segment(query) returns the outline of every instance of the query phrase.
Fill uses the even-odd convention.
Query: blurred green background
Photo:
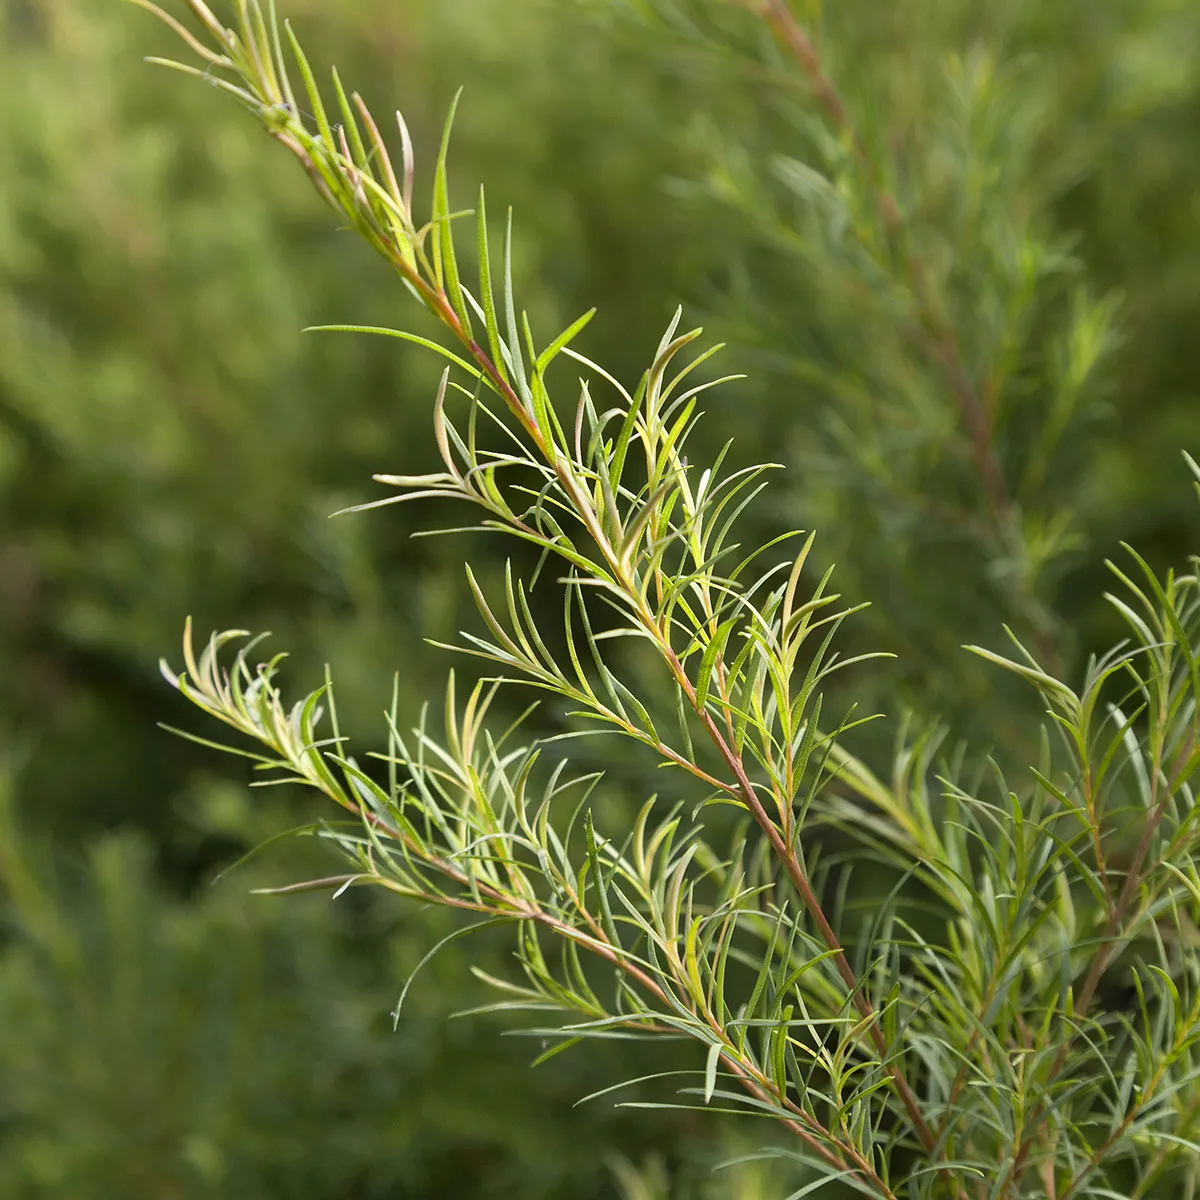
[[[345,725],[371,741],[398,668],[403,708],[440,694],[448,659],[424,644],[471,623],[460,582],[464,554],[493,574],[507,549],[481,538],[409,539],[443,514],[414,505],[329,521],[328,513],[378,494],[370,474],[432,469],[428,415],[437,361],[390,340],[301,333],[314,323],[406,324],[413,309],[389,273],[332,221],[293,163],[242,112],[209,89],[141,62],[178,47],[150,15],[115,0],[8,0],[0,6],[0,506],[0,1195],[16,1197],[522,1197],[786,1196],[787,1180],[752,1170],[709,1177],[711,1164],[764,1135],[708,1120],[572,1102],[640,1068],[589,1048],[528,1069],[538,1048],[483,1019],[445,1020],[488,996],[467,965],[507,970],[504,937],[455,943],[419,977],[395,1032],[389,1014],[410,971],[451,920],[360,895],[261,898],[248,889],[324,871],[325,855],[308,841],[287,842],[213,886],[214,873],[261,840],[312,815],[307,798],[249,789],[240,767],[160,731],[158,723],[199,727],[157,673],[160,655],[177,663],[182,623],[272,631],[298,690],[334,663]],[[805,230],[813,211],[775,154],[810,160],[821,148],[811,103],[745,16],[718,2],[639,14],[616,0],[290,0],[285,6],[315,60],[330,62],[379,109],[403,108],[427,168],[449,98],[465,83],[454,148],[454,195],[462,205],[485,179],[495,211],[514,205],[518,289],[539,333],[599,306],[582,348],[622,379],[637,380],[677,302],[728,347],[721,366],[750,376],[711,395],[702,454],[734,435],[739,462],[768,457],[789,467],[752,519],[748,538],[815,523],[848,600],[874,602],[850,637],[901,656],[860,676],[857,695],[893,715],[911,707],[988,743],[1006,744],[1019,702],[957,648],[966,640],[998,645],[1010,607],[996,565],[921,513],[933,476],[916,438],[872,449],[864,433],[890,398],[934,388],[855,268]],[[938,171],[981,202],[969,228],[999,233],[959,243],[961,321],[981,327],[1020,248],[1003,240],[1016,227],[1070,260],[1025,311],[1030,412],[1082,288],[1117,314],[1077,423],[1041,487],[1046,513],[1072,513],[1074,543],[1035,584],[1043,616],[1068,669],[1113,637],[1101,563],[1126,539],[1162,566],[1193,549],[1194,512],[1178,450],[1200,448],[1200,9],[1181,0],[901,3],[854,0],[823,17],[831,67],[869,136],[912,142],[930,231],[943,219],[928,192]],[[981,70],[1005,95],[951,105]],[[635,1182],[610,1162],[657,1163]]]

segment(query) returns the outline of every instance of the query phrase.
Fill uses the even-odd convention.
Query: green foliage
[[[360,507],[437,498],[483,510],[478,528],[510,536],[540,555],[528,573],[509,563],[495,589],[466,572],[485,633],[464,633],[460,648],[493,671],[460,703],[451,677],[439,740],[424,713],[410,732],[393,697],[386,750],[356,759],[338,721],[330,684],[289,705],[276,685],[279,657],[255,665],[244,648],[223,665],[229,634],[215,635],[198,657],[185,634],[183,674],[167,678],[196,705],[262,747],[246,754],[269,783],[297,783],[323,793],[354,818],[323,829],[349,862],[346,873],[284,888],[372,886],[474,916],[443,941],[483,925],[514,924],[523,981],[487,977],[505,997],[487,1011],[534,1014],[546,1059],[584,1040],[699,1042],[701,1065],[640,1076],[638,1085],[682,1076],[676,1099],[627,1100],[630,1106],[753,1114],[795,1138],[768,1151],[815,1173],[799,1196],[828,1181],[876,1197],[1165,1195],[1194,1183],[1200,1016],[1194,772],[1200,761],[1200,601],[1196,574],[1158,576],[1139,556],[1111,599],[1128,637],[1088,664],[1078,693],[1063,682],[1040,589],[1068,528],[1045,489],[1091,373],[1111,347],[1114,304],[1056,284],[1063,267],[1049,241],[1002,213],[991,226],[967,202],[986,182],[1003,209],[1016,203],[1002,185],[1026,157],[1026,92],[997,85],[986,61],[950,73],[967,154],[939,181],[936,155],[913,154],[911,193],[892,185],[875,147],[856,128],[805,31],[777,0],[746,5],[801,67],[831,127],[832,180],[797,161],[776,161],[776,175],[804,202],[801,253],[848,291],[884,303],[849,386],[863,411],[844,431],[852,470],[899,465],[907,491],[968,518],[978,560],[967,586],[998,580],[996,601],[1034,641],[1011,659],[980,649],[977,657],[1034,686],[1049,714],[1032,770],[1012,738],[987,760],[941,751],[941,734],[902,726],[891,780],[883,781],[844,742],[860,719],[827,715],[854,687],[831,677],[878,656],[835,649],[845,617],[827,572],[809,583],[810,536],[790,558],[783,538],[748,540],[738,519],[762,491],[761,469],[690,463],[699,394],[728,380],[692,376],[712,352],[677,362],[701,331],[679,334],[677,313],[635,389],[572,347],[591,311],[542,344],[513,297],[510,224],[498,256],[480,193],[473,291],[457,256],[445,160],[454,106],[440,142],[427,219],[414,208],[414,144],[400,115],[398,166],[366,105],[334,76],[333,119],[292,31],[249,0],[230,30],[199,0],[187,0],[205,39],[182,34],[207,67],[182,67],[237,97],[300,162],[319,192],[387,262],[455,347],[404,331],[368,330],[418,342],[448,359],[432,408],[440,471],[375,477],[401,493]],[[603,734],[667,771],[669,802],[652,796],[624,823],[604,774],[573,771],[575,741]],[[900,371],[890,357],[902,334],[916,341],[918,372],[894,414],[917,431],[909,467],[887,456],[902,429],[881,418],[866,371]],[[487,721],[498,688],[520,683],[553,697],[558,733]],[[864,902],[849,887],[860,862],[896,884]],[[561,357],[583,368],[573,402],[556,405]],[[823,855],[821,829],[839,828],[853,850]],[[1025,345],[1035,309],[1049,355],[1039,359]],[[550,588],[562,615],[550,624],[539,599]]]
[[[310,840],[286,844],[211,892],[196,883],[261,839],[325,811],[296,792],[214,783],[205,749],[155,731],[154,721],[189,727],[186,702],[165,705],[153,665],[189,610],[203,629],[236,623],[276,630],[301,696],[336,662],[340,720],[371,780],[389,790],[382,708],[399,664],[396,732],[404,741],[444,667],[419,637],[487,636],[458,573],[466,556],[490,605],[504,617],[506,557],[515,581],[534,577],[539,549],[496,535],[408,540],[445,519],[436,497],[329,523],[327,513],[362,500],[365,474],[443,472],[427,424],[437,362],[389,340],[298,332],[331,321],[383,326],[395,321],[395,280],[329,223],[240,111],[135,64],[170,45],[170,32],[112,0],[15,0],[0,23],[0,654],[0,738],[15,730],[24,765],[13,781],[24,824],[59,841],[52,858],[7,835],[4,1017],[30,1036],[6,1040],[5,1194],[129,1195],[128,1162],[152,1162],[139,1185],[225,1195],[243,1178],[254,1194],[359,1194],[784,1196],[810,1178],[777,1158],[705,1177],[712,1162],[759,1148],[769,1125],[681,1112],[610,1111],[607,1095],[571,1113],[570,1100],[636,1074],[707,1066],[704,1050],[603,1040],[525,1071],[527,1043],[493,1037],[505,1014],[441,1025],[445,1013],[486,1003],[466,964],[512,980],[504,929],[449,943],[408,991],[395,1035],[385,1014],[423,954],[455,928],[452,911],[420,910],[364,888],[328,898],[239,899],[242,889],[326,872]],[[470,205],[487,179],[494,288],[502,311],[503,210],[513,204],[513,287],[539,336],[598,306],[576,346],[620,380],[637,380],[677,301],[725,342],[721,372],[747,375],[704,394],[686,449],[692,485],[733,433],[729,470],[763,459],[787,464],[740,517],[738,538],[748,550],[793,527],[818,528],[801,593],[837,561],[837,591],[870,607],[842,625],[830,653],[894,652],[822,680],[830,732],[848,711],[918,714],[859,726],[835,766],[855,780],[827,783],[809,809],[803,845],[856,970],[872,915],[895,886],[921,938],[942,945],[946,908],[904,874],[913,845],[896,846],[906,788],[919,791],[945,841],[942,775],[973,796],[988,748],[1025,808],[1039,802],[1026,772],[1040,754],[1037,690],[958,646],[1000,646],[1005,621],[1055,676],[1077,683],[1126,629],[1103,561],[1136,544],[1160,579],[1194,547],[1192,508],[1173,463],[1194,434],[1198,12],[1182,0],[1086,3],[792,4],[828,90],[758,16],[731,3],[585,0],[354,0],[334,6],[293,0],[296,28],[383,109],[402,108],[428,179],[444,113],[460,83],[451,204]],[[653,746],[609,736],[545,745],[529,786],[606,770],[591,792],[594,836],[629,829],[649,794],[685,801],[680,838],[705,785],[656,770]],[[996,522],[952,378],[927,331],[954,339],[970,386],[983,395],[998,377],[991,446],[1013,506]],[[670,687],[640,643],[610,637],[617,616],[590,608],[603,659],[665,735],[677,728]],[[1129,943],[1101,975],[1093,1015],[1137,1012],[1137,964],[1186,961],[1185,916]],[[24,869],[57,925],[89,939],[88,972],[48,971],[29,906],[12,885]],[[138,945],[139,1004],[81,1021],[121,942]],[[229,1022],[274,1031],[210,1076],[170,1070]],[[535,627],[562,663],[561,596],[550,560],[526,595]],[[577,706],[546,693],[506,747],[578,730]],[[170,1131],[149,1150],[119,1113],[129,1075]],[[1115,806],[1104,829],[1118,887],[1139,844],[1135,817]],[[491,698],[487,729],[507,729],[530,697],[506,688]],[[736,809],[715,805],[701,814],[714,853],[729,846]],[[300,1071],[308,1061],[374,1082],[350,1095]],[[546,373],[567,424],[575,391],[565,354]],[[226,1172],[203,1176],[181,1148],[195,1128]],[[1051,745],[1043,774],[1068,798],[1069,744]],[[1077,930],[1105,911],[1085,881],[1072,896]],[[689,678],[710,681],[724,641],[688,657]],[[137,1020],[172,1031],[153,1054],[137,1054]],[[177,945],[184,927],[189,948],[155,976],[156,946]],[[486,662],[458,662],[459,707]],[[592,872],[582,815],[568,857]],[[1043,417],[1049,400],[1072,417],[1055,441]],[[227,963],[231,1009],[203,980]],[[503,434],[479,423],[482,449],[510,453]],[[729,966],[727,988],[746,997],[755,976]],[[669,1099],[669,1079],[624,1095]],[[458,424],[468,403],[450,387],[446,412]],[[412,331],[436,339],[437,322],[417,313]],[[468,217],[454,222],[461,249],[475,239]],[[597,404],[625,401],[593,378]]]

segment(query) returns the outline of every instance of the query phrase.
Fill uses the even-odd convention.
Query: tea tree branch
[[[223,60],[235,65],[243,94],[251,95],[269,131],[299,157],[324,194],[348,215],[467,350],[475,376],[500,396],[562,491],[569,507],[601,555],[594,565],[560,537],[544,538],[506,508],[496,515],[524,536],[534,538],[619,596],[637,627],[650,639],[735,781],[725,789],[743,803],[768,839],[829,950],[880,1055],[888,1056],[887,1044],[874,1012],[786,834],[791,809],[790,794],[776,796],[783,829],[767,814],[738,754],[722,732],[671,643],[669,610],[652,611],[637,566],[647,568],[660,597],[668,591],[661,560],[635,553],[636,540],[619,548],[612,538],[623,530],[620,517],[612,530],[585,485],[586,464],[574,461],[556,433],[542,378],[555,347],[537,360],[529,381],[524,378],[511,303],[508,315],[510,334],[506,341],[492,307],[483,203],[479,213],[483,304],[474,300],[462,285],[455,256],[445,176],[446,138],[438,161],[432,222],[418,231],[411,208],[408,183],[403,191],[374,121],[358,96],[351,99],[374,147],[370,159],[350,147],[364,145],[349,107],[343,104],[346,123],[334,137],[298,46],[294,46],[317,119],[318,135],[310,134],[296,115],[294,98],[278,48],[247,24],[240,39],[229,30],[222,36]],[[648,480],[665,482],[668,490],[661,498],[653,494],[630,511],[623,526],[664,530],[663,514],[669,498],[689,504],[682,461],[658,407],[668,395],[657,396],[670,358],[699,331],[674,339],[672,327],[646,380],[644,416],[630,397],[627,420],[633,419],[647,454]],[[931,1149],[934,1140],[899,1064],[889,1060],[888,1072],[921,1140]],[[710,669],[724,679],[726,666],[712,621],[719,605],[707,594],[708,583],[699,582],[710,624],[695,634],[715,650]],[[486,323],[489,344],[500,354],[490,356],[473,336],[469,307]],[[619,496],[620,480],[601,476],[597,480],[612,498]],[[785,686],[794,664],[794,649],[787,649],[792,661],[780,665],[778,686]],[[412,179],[411,146],[404,136],[404,178]],[[788,752],[785,789],[795,790],[795,768]],[[704,572],[706,564],[692,546],[695,569]],[[563,350],[585,317],[560,339]],[[201,15],[202,0],[192,0],[192,9]],[[483,505],[495,513],[494,496]],[[448,476],[455,473],[454,462],[447,460]],[[432,240],[432,261],[424,244]],[[733,719],[725,697],[726,719]]]

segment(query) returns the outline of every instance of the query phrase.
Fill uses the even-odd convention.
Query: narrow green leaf
[[[406,981],[392,1015],[394,1026],[398,1027],[403,1003],[412,984],[423,967],[430,961],[447,945],[478,930],[502,924],[510,924],[514,918],[507,916],[484,919],[453,931],[438,941],[420,960]]]
[[[722,1042],[715,1042],[710,1045],[707,1056],[704,1079],[704,1102],[707,1106],[711,1100],[716,1083],[717,1071],[723,1048]]]
[[[731,632],[739,624],[739,619],[735,617],[721,623],[705,649],[696,681],[696,708],[702,711],[707,701],[714,669],[718,656],[722,654]]]
[[[602,863],[600,861],[594,829],[592,812],[590,808],[586,812],[585,827],[589,859],[601,910],[601,923],[606,935],[615,946],[620,944],[609,902]]]
[[[536,371],[543,374],[553,360],[575,337],[584,328],[588,325],[597,310],[593,307],[579,317],[550,344],[538,357],[536,361]]]
[[[452,129],[459,100],[462,93],[461,87],[454,97],[444,127],[435,172],[431,220],[434,225],[434,269],[438,287],[444,289],[466,336],[470,337],[473,331],[463,294],[454,246],[448,191],[447,160]]]
[[[579,1036],[566,1038],[548,1049],[534,1059],[530,1066],[538,1066],[559,1054],[581,1043],[584,1039]]]
[[[293,55],[300,70],[310,104],[322,139],[331,155],[336,154],[336,147],[328,119],[313,72],[289,21],[285,20],[284,25]]]
[[[367,161],[367,152],[354,113],[344,89],[336,66],[331,68],[331,74],[342,117],[342,126],[345,131],[352,152],[355,165],[365,169]]]
[[[496,312],[491,273],[484,188],[481,184],[477,212],[477,237],[481,300],[489,346],[495,368],[507,382],[508,374]]]
[[[772,1076],[781,1099],[787,1096],[788,1086],[786,1063],[786,1051],[788,1040],[789,1025],[794,1009],[790,1004],[783,1008],[778,1024],[771,1034],[771,1058]]]
[[[512,211],[510,207],[507,216],[505,239],[504,270],[504,294],[506,325],[508,334],[507,348],[511,359],[511,368],[519,393],[526,404],[530,403],[531,398],[524,367],[524,361],[520,345],[515,304],[513,295],[512,272]]]
[[[323,325],[306,327],[304,332],[337,332],[360,333],[392,337],[419,345],[434,351],[461,368],[477,379],[483,379],[482,372],[475,366],[440,344],[424,337],[404,331],[381,327],[350,325]]]

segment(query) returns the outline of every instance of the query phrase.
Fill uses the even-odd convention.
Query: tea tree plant
[[[237,28],[227,28],[201,0],[187,0],[200,32],[141,0],[177,31],[202,65],[173,64],[237,98],[298,158],[319,193],[371,244],[445,333],[445,342],[390,328],[369,331],[423,345],[448,361],[430,411],[441,470],[376,478],[397,491],[361,509],[415,499],[460,501],[481,528],[521,543],[497,587],[465,573],[483,627],[456,647],[484,664],[489,677],[416,715],[388,710],[386,750],[356,758],[339,727],[331,684],[291,703],[279,687],[280,655],[262,663],[237,631],[183,644],[183,672],[166,676],[190,700],[255,746],[219,747],[249,757],[269,782],[295,782],[328,795],[351,819],[323,828],[347,866],[294,889],[372,886],[467,914],[458,935],[490,923],[513,926],[522,978],[494,979],[500,1011],[528,1015],[549,1056],[587,1039],[687,1039],[697,1051],[673,1098],[626,1102],[751,1114],[776,1124],[791,1140],[768,1151],[804,1164],[813,1176],[796,1197],[831,1183],[881,1199],[1145,1196],[1190,1193],[1197,1175],[1200,879],[1192,777],[1200,760],[1200,559],[1162,579],[1131,549],[1110,598],[1129,635],[1068,684],[1042,646],[975,653],[1037,689],[1048,713],[1038,759],[1024,769],[951,750],[938,731],[901,728],[890,777],[879,776],[844,743],[862,716],[826,701],[830,678],[872,656],[839,652],[840,626],[854,612],[809,565],[812,533],[741,545],[738,520],[764,489],[766,468],[689,461],[701,394],[726,381],[701,374],[711,356],[677,314],[632,390],[572,346],[593,314],[540,341],[513,296],[509,224],[498,250],[481,191],[474,212],[474,261],[460,259],[457,232],[469,218],[450,204],[447,121],[427,212],[416,207],[416,152],[401,116],[393,140],[333,72],[330,109],[293,32],[255,0],[239,0]],[[572,741],[588,735],[623,741],[665,772],[628,823],[611,782],[571,768]],[[896,883],[878,903],[857,904],[847,855],[822,855],[821,829],[833,825]],[[563,711],[559,733],[538,733],[527,714],[504,728],[492,716],[498,688],[529,687]],[[977,464],[998,523],[1006,502],[980,444]],[[546,620],[545,594],[555,594],[561,618]],[[761,11],[778,26],[787,10],[771,3]],[[657,1097],[658,1072],[635,1082]]]

